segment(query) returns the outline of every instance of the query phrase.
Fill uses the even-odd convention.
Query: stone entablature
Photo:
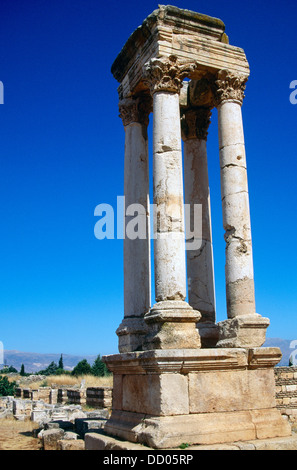
[[[120,84],[119,95],[121,99],[127,97],[136,92],[147,88],[143,74],[143,69],[148,61],[155,58],[177,56],[180,62],[195,65],[190,71],[190,79],[199,80],[209,71],[214,75],[221,70],[225,69],[243,76],[249,77],[249,66],[243,49],[230,45],[225,32],[225,25],[221,20],[186,10],[182,10],[172,6],[159,6],[130,37],[112,65],[112,73]]]

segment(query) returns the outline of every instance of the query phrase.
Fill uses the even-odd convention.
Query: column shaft
[[[266,330],[269,324],[269,319],[256,314],[255,307],[254,280],[250,215],[244,138],[241,107],[243,99],[246,79],[240,76],[236,76],[224,70],[218,73],[217,88],[217,99],[219,138],[221,178],[221,188],[223,215],[223,223],[225,231],[226,251],[226,265],[225,263],[227,312],[228,319],[219,323],[219,347],[261,347],[265,341]]]
[[[142,316],[149,310],[151,293],[150,284],[150,261],[149,218],[149,179],[148,156],[148,141],[143,129],[143,125],[139,123],[132,123],[125,127],[125,160],[124,179],[125,213],[124,266],[124,316],[129,317]],[[145,239],[138,238],[132,239],[129,238],[129,222],[133,220],[134,204],[138,204],[142,206],[143,210],[139,207],[135,206],[138,221],[141,227],[145,227]],[[129,206],[132,208],[129,212]]]
[[[188,292],[189,304],[194,308],[200,311],[202,317],[200,322],[215,322],[215,299],[214,276],[211,220],[210,197],[208,173],[207,152],[207,131],[210,121],[211,111],[207,108],[193,108],[184,112],[182,123],[182,134],[184,142],[184,167],[185,189],[185,203],[190,206],[190,223],[191,235],[193,230],[195,230],[191,240],[187,242],[187,266]],[[194,221],[194,209],[195,205],[200,205],[201,209],[202,220]],[[195,226],[199,223],[198,227]]]
[[[148,119],[148,112],[142,113],[143,100],[128,100],[120,105],[125,131],[125,150],[124,183],[125,208],[124,221],[125,234],[124,243],[124,319],[117,330],[120,352],[128,352],[142,349],[143,338],[147,331],[143,316],[150,310],[151,294],[150,245],[149,206],[149,170],[147,129]]]
[[[226,264],[225,268],[226,280],[227,314],[230,319],[240,315],[255,314],[254,278],[253,269],[252,246],[249,201],[246,164],[241,108],[240,102],[225,101],[218,106],[219,145],[220,149],[221,188],[223,215],[223,222],[225,231],[226,251]]]
[[[183,178],[179,96],[182,79],[187,70],[186,65],[180,66],[174,56],[162,59],[151,59],[146,65],[147,78],[153,97],[153,168],[154,214],[154,251],[155,289],[156,303],[145,317],[149,331],[143,346],[147,349],[164,349],[197,348],[201,345],[199,336],[195,326],[201,316],[200,312],[196,311],[185,301],[186,293],[186,276],[183,189]]]
[[[153,141],[153,175],[154,201],[156,213],[155,226],[154,254],[155,266],[155,281],[156,301],[175,300],[184,300],[186,296],[185,236],[184,231],[182,160],[181,149],[179,107],[179,95],[165,92],[156,92],[154,96],[153,106],[154,112]]]

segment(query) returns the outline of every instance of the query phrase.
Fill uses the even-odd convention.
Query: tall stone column
[[[149,212],[149,176],[148,143],[147,129],[149,113],[153,104],[149,94],[135,98],[127,99],[119,103],[120,117],[122,118],[125,130],[125,154],[124,177],[125,213],[124,217],[125,224],[124,252],[124,319],[117,331],[119,339],[119,352],[125,352],[141,350],[143,337],[148,332],[144,319],[145,313],[149,311],[151,299],[150,239]]]
[[[260,346],[264,343],[266,329],[269,324],[269,320],[256,314],[255,305],[252,245],[249,200],[245,148],[241,107],[243,100],[246,79],[240,76],[236,76],[223,69],[218,74],[216,82],[216,101],[218,112],[218,120],[221,176],[221,188],[223,215],[223,222],[225,231],[226,251],[226,266],[225,264],[227,312],[229,320],[219,323],[220,333],[220,340],[217,346],[240,346],[255,347]]]
[[[182,117],[182,137],[184,141],[184,167],[185,189],[185,203],[189,205],[191,233],[194,231],[193,235],[187,243],[187,264],[188,294],[189,304],[195,309],[199,310],[202,316],[197,325],[203,347],[215,346],[218,339],[218,331],[216,326],[214,268],[213,263],[213,256],[210,199],[207,157],[207,131],[210,123],[211,109],[204,107],[197,107],[186,110]],[[195,205],[201,205],[202,220],[194,220],[198,212],[194,212]],[[196,227],[196,223],[200,225],[202,221],[202,226]]]
[[[155,294],[157,302],[145,317],[149,327],[149,332],[145,344],[147,349],[182,348],[191,348],[200,347],[200,339],[194,325],[202,315],[193,309],[185,302],[186,292],[185,237],[184,228],[183,193],[183,180],[179,96],[182,81],[188,70],[186,66],[178,64],[175,57],[171,56],[167,59],[151,59],[146,66],[146,74],[153,97],[153,184],[155,213],[154,218],[154,257],[155,279]]]

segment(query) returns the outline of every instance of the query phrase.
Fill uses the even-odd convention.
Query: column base
[[[145,315],[144,319],[148,326],[148,333],[144,340],[143,350],[160,349],[186,349],[201,348],[200,336],[196,328],[196,324],[202,316],[199,311],[193,309],[186,301],[171,300],[166,301],[161,301],[155,304],[150,311]]]
[[[148,328],[145,322],[143,317],[126,317],[119,326],[115,333],[118,335],[118,348],[120,353],[123,353],[135,351],[141,351],[143,346],[143,342],[144,338],[148,332]]]
[[[190,453],[194,451],[202,451],[223,450],[227,451],[238,450],[246,451],[257,450],[265,450],[280,451],[297,450],[297,434],[293,434],[290,436],[251,440],[249,441],[236,441],[217,444],[208,444],[184,446],[171,448],[167,448],[167,451],[171,451],[180,452],[182,455]],[[147,451],[145,452],[157,451],[157,449],[146,447],[141,444],[134,443],[113,437],[112,437],[101,431],[94,433],[87,433],[85,436],[85,450],[104,450],[111,451],[115,450],[134,451]],[[161,451],[166,453],[166,450]]]
[[[261,347],[264,343],[266,339],[266,330],[270,323],[269,319],[257,314],[250,315],[241,315],[232,319],[228,319],[218,323],[219,335],[219,340],[216,347],[225,348],[248,348]]]
[[[128,441],[142,444],[155,449],[166,449],[180,446],[184,443],[191,445],[210,445],[238,441],[246,441],[279,437],[287,437],[291,435],[290,427],[281,416],[277,409],[263,409],[261,410],[224,412],[220,413],[201,414],[158,417],[148,417],[143,414],[136,416],[132,413],[118,411],[113,413],[112,417],[105,426],[104,432],[109,435],[115,436]]]
[[[290,436],[291,428],[276,408],[275,397],[274,366],[279,362],[281,355],[279,348],[228,349],[222,348],[210,349],[181,349],[155,350],[107,356],[103,359],[114,375],[113,411],[103,431],[109,435],[157,449],[177,447],[183,443],[194,444],[210,444]]]

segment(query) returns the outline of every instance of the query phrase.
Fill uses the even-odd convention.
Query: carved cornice
[[[182,136],[183,140],[196,139],[200,139],[207,140],[208,131],[209,123],[210,125],[211,109],[209,108],[199,107],[197,108],[192,108],[184,112],[182,116],[181,121]]]
[[[196,65],[192,63],[185,63],[179,62],[176,56],[172,55],[167,58],[153,58],[144,65],[144,70],[145,80],[150,89],[151,93],[152,94],[159,91],[164,91],[176,93],[179,93],[182,85],[182,81],[195,69]]]
[[[150,95],[145,95],[135,98],[128,98],[120,101],[119,106],[119,117],[122,119],[124,127],[134,122],[142,124],[148,126],[149,122],[149,115],[152,110],[152,100]]]
[[[233,101],[238,102],[242,105],[244,97],[244,91],[246,86],[247,78],[246,76],[238,75],[232,73],[227,70],[222,70],[217,73],[217,79],[214,83],[214,87],[215,105],[217,106],[224,101]]]
[[[244,349],[222,349],[213,349],[183,349],[151,350],[112,355],[103,357],[109,369],[116,374],[125,374],[178,373],[186,374],[196,372],[202,372],[235,370],[246,369],[248,365],[248,351]]]

